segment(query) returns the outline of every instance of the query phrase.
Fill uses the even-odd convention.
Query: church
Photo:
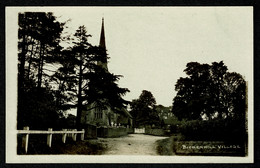
[[[83,110],[82,113],[81,120],[81,124],[87,124],[94,125],[98,127],[114,127],[119,126],[132,127],[132,117],[129,112],[125,108],[119,109],[118,110],[122,112],[120,114],[113,112],[112,108],[108,106],[106,110],[98,108],[95,108],[95,103],[91,103],[87,108],[92,110],[85,111],[87,110]],[[102,18],[101,34],[100,37],[99,47],[101,47],[106,51],[105,35],[104,26],[104,18]],[[107,60],[103,61],[104,62],[99,61],[98,60],[97,65],[103,68],[107,71],[108,71]]]

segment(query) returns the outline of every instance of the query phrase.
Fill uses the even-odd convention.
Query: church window
[[[95,119],[102,119],[103,117],[103,113],[101,109],[96,109],[95,112]]]

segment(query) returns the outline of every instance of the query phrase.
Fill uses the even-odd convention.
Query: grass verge
[[[170,137],[165,139],[159,140],[155,143],[157,143],[157,153],[160,155],[176,155],[174,149],[175,149],[174,146],[175,145],[174,141],[175,141],[181,137],[178,135],[174,135]]]
[[[52,147],[50,148],[47,146],[46,141],[46,134],[45,136],[39,135],[34,135],[29,137],[28,151],[27,154],[71,154],[92,155],[100,155],[104,153],[106,151],[107,147],[103,144],[99,142],[96,140],[87,140],[81,141],[79,140],[75,142],[71,138],[67,138],[66,142],[65,144],[61,142],[61,137],[57,135],[53,136]],[[18,138],[17,154],[25,154],[24,149],[21,148],[21,139]]]

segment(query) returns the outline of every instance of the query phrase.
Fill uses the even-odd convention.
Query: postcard
[[[52,7],[6,7],[6,163],[13,163],[253,163],[254,132],[253,87],[253,7],[125,7],[89,7],[64,7],[54,6]]]

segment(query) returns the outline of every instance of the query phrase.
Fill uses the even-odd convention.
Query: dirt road
[[[155,136],[140,134],[129,134],[128,136],[117,138],[99,138],[99,141],[107,145],[108,149],[105,153],[105,155],[157,155],[156,148],[156,143],[154,143],[158,140],[168,138],[166,137]]]

